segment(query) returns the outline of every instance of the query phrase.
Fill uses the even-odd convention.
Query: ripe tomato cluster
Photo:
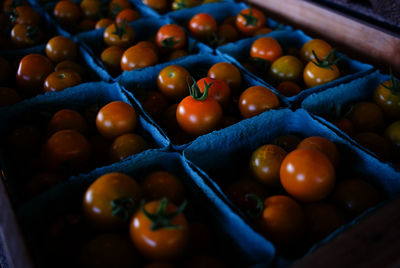
[[[142,3],[148,6],[157,12],[161,14],[168,13],[166,12],[173,11],[181,10],[183,9],[190,8],[204,4],[215,2],[220,2],[220,0],[142,0]]]
[[[380,159],[393,162],[399,167],[400,165],[400,120],[400,82],[392,75],[390,80],[384,81],[377,86],[373,91],[370,99],[356,101],[345,106],[338,106],[327,118],[340,129],[346,133],[361,145],[377,155]]]
[[[114,0],[105,2],[98,0],[83,0],[78,4],[72,1],[63,0],[57,2],[53,9],[53,15],[60,24],[70,32],[74,34],[79,32],[105,28],[114,23],[121,23],[122,21],[131,22],[140,18],[140,13],[135,9],[130,1],[126,0]]]
[[[188,55],[188,42],[186,34],[182,28],[175,24],[167,24],[160,27],[154,36],[150,36],[148,40],[137,41],[134,30],[125,20],[119,23],[114,23],[107,27],[104,32],[103,39],[107,47],[102,51],[100,57],[103,64],[112,76],[117,76],[123,71],[129,71],[150,66],[155,65],[162,61],[167,60],[167,61],[184,56]]]
[[[224,191],[234,204],[252,219],[255,228],[268,239],[274,243],[284,254],[293,255],[299,252],[303,253],[313,244],[319,241],[344,224],[379,202],[381,197],[380,191],[374,186],[366,181],[362,175],[343,175],[340,171],[340,153],[336,145],[324,137],[314,136],[303,139],[296,135],[284,135],[276,138],[268,144],[260,146],[252,152],[249,161],[249,165],[236,181],[228,182]]]
[[[335,59],[335,51],[326,41],[319,39],[313,39],[305,43],[300,50],[288,48],[284,51],[280,43],[274,38],[267,36],[263,36],[256,39],[252,44],[249,53],[251,57],[242,63],[249,71],[255,74],[274,86],[278,92],[287,97],[295,96],[304,89],[310,88],[328,83],[340,77],[341,73],[337,66],[340,57]]]
[[[273,30],[267,26],[267,18],[263,12],[255,8],[246,8],[241,11],[235,16],[228,16],[219,25],[213,16],[207,13],[199,13],[193,16],[189,21],[185,23],[186,27],[194,37],[206,43],[212,47],[216,47],[230,42],[234,42],[240,39],[249,37],[250,36],[256,36],[268,33]]]
[[[256,85],[244,87],[242,80],[242,74],[236,66],[228,62],[218,62],[205,70],[202,65],[199,71],[195,66],[191,69],[191,74],[185,67],[178,65],[168,65],[160,71],[157,77],[157,89],[150,90],[138,88],[132,89],[144,108],[166,131],[176,144],[186,143],[196,137],[233,124],[242,119],[253,117],[263,112],[280,107],[280,101],[273,91],[263,86]]]
[[[72,264],[81,267],[177,267],[195,267],[208,264],[214,267],[225,267],[223,260],[215,252],[215,235],[201,217],[195,216],[200,212],[190,213],[194,209],[187,200],[187,192],[179,177],[163,168],[155,171],[148,171],[143,177],[135,179],[128,175],[117,172],[106,173],[95,180],[87,189],[82,198],[82,212],[74,213],[75,222],[71,224],[66,215],[53,223],[49,230],[49,237],[57,255],[64,254],[66,250],[71,257]],[[73,246],[60,253],[57,249],[58,244],[68,245],[70,242]],[[75,225],[74,231],[69,230]]]
[[[148,148],[149,144],[142,136],[134,132],[139,122],[135,111],[130,104],[120,101],[115,101],[102,106],[96,104],[87,107],[80,111],[69,109],[62,109],[52,113],[29,111],[8,134],[6,143],[7,155],[17,178],[26,178],[21,195],[28,200],[43,191],[47,190],[59,182],[67,179],[72,175],[88,171],[94,168],[123,160],[131,155],[136,154]],[[26,166],[22,170],[17,167]]]

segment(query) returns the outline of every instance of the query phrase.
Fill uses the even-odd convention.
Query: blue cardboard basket
[[[140,154],[134,159],[96,170],[88,174],[71,178],[68,182],[59,185],[50,191],[26,204],[18,210],[18,215],[23,228],[28,235],[38,263],[45,263],[47,246],[43,240],[42,234],[48,223],[71,210],[76,211],[80,210],[84,193],[91,183],[104,174],[110,172],[120,172],[131,176],[139,182],[149,172],[157,170],[166,170],[178,176],[186,188],[186,195],[195,212],[193,216],[208,224],[216,234],[218,246],[217,252],[234,262],[230,265],[236,265],[240,262],[243,267],[258,263],[268,264],[274,254],[274,248],[259,235],[252,230],[245,222],[217,197],[207,184],[207,178],[191,163],[185,160],[179,153],[162,150],[149,150]]]
[[[318,86],[302,90],[300,93],[295,96],[289,97],[286,99],[295,107],[299,107],[302,100],[309,95],[313,93],[322,91],[326,89],[355,79],[366,75],[374,71],[373,66],[354,60],[338,52],[334,55],[337,57],[343,57],[341,61],[337,64],[340,71],[341,70],[346,70],[348,74],[328,83]],[[294,48],[300,50],[302,46],[312,38],[306,35],[301,30],[291,31],[284,31],[275,31],[264,35],[276,39],[279,43],[284,51],[288,48]],[[232,57],[240,62],[249,58],[251,46],[255,40],[260,37],[253,37],[228,44],[217,48],[217,53],[218,53],[227,57]],[[267,84],[269,83],[254,75],[251,74],[253,76]]]
[[[131,92],[134,96],[142,90],[157,90],[157,77],[160,71],[167,66],[173,64],[181,66],[188,70],[191,75],[195,77],[196,80],[207,76],[208,69],[213,65],[219,62],[230,62],[239,68],[242,73],[242,90],[243,90],[251,86],[260,85],[265,85],[249,76],[238,64],[235,60],[231,61],[220,56],[208,54],[203,54],[201,55],[191,55],[172,62],[165,63],[142,69],[134,70],[130,72],[124,72],[120,77],[118,82],[126,89]],[[276,91],[272,90],[278,97],[282,108],[283,107],[288,107],[289,105],[285,98],[277,93]],[[174,148],[180,150],[184,148],[188,144],[174,144]]]
[[[78,110],[93,104],[105,104],[112,101],[122,101],[132,104],[137,113],[139,121],[138,127],[134,132],[142,136],[148,143],[150,147],[157,148],[169,146],[169,142],[165,136],[158,130],[157,126],[147,119],[136,105],[130,101],[117,83],[111,84],[103,82],[93,82],[91,83],[86,83],[73,87],[61,92],[50,92],[8,107],[0,109],[0,122],[3,122],[0,126],[0,138],[3,142],[1,148],[4,148],[8,133],[13,127],[25,115],[34,112],[47,113],[51,114],[58,110],[66,108]],[[7,181],[13,201],[18,205],[21,201],[21,185],[17,178],[13,177],[13,173],[8,168],[17,163],[9,163],[9,160],[2,150],[1,153],[1,161],[6,173]]]

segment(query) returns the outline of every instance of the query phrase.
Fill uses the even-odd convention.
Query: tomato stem
[[[111,34],[115,34],[120,38],[118,39],[122,39],[122,37],[126,32],[126,28],[125,30],[126,24],[126,19],[123,19],[120,26],[116,23],[115,24],[115,31]]]
[[[314,50],[312,50],[312,54],[314,55],[315,61],[312,60],[313,64],[321,68],[328,68],[332,70],[333,70],[332,66],[337,64],[339,61],[343,59],[343,56],[340,57],[332,61],[331,60],[331,59],[334,55],[336,50],[334,47],[329,53],[327,57],[324,59],[323,60],[319,59]]]
[[[394,77],[393,72],[391,67],[389,67],[389,69],[391,80],[390,80],[392,85],[391,86],[387,86],[383,83],[381,83],[382,86],[387,89],[391,91],[392,94],[396,95],[400,93],[400,84],[399,80],[398,80]]]
[[[225,40],[225,38],[219,38],[219,36],[215,33],[213,33],[213,34],[207,37],[208,44],[213,47],[219,46],[219,45],[223,44],[223,43]]]
[[[245,26],[256,26],[258,22],[258,19],[257,18],[253,16],[253,13],[252,8],[249,8],[249,13],[248,15],[241,12],[241,13],[238,14],[242,15],[245,19]]]
[[[150,227],[150,230],[154,231],[160,229],[179,229],[183,227],[180,225],[176,225],[172,224],[172,220],[176,217],[181,213],[183,213],[184,210],[187,205],[188,202],[185,200],[174,212],[170,213],[166,213],[166,208],[168,204],[168,199],[164,197],[160,202],[159,206],[157,209],[156,213],[152,214],[145,210],[144,206],[142,206],[141,210],[142,212],[152,223]]]
[[[264,204],[262,200],[258,195],[254,194],[250,193],[252,194],[246,194],[245,196],[246,200],[253,199],[257,203],[254,211],[249,209],[246,212],[246,213],[250,218],[255,219],[259,219],[262,214],[264,210]]]
[[[136,208],[136,202],[133,198],[129,197],[124,197],[122,198],[116,199],[111,201],[112,212],[112,216],[113,215],[125,221],[127,221],[130,219]]]
[[[169,37],[163,40],[162,41],[161,43],[163,47],[170,48],[171,48],[177,44],[179,44],[181,40],[177,39],[179,40],[174,40],[175,36],[170,36],[172,37]]]
[[[205,85],[203,94],[201,91],[195,80],[192,76],[188,76],[186,77],[188,88],[189,86],[189,92],[191,97],[196,100],[199,101],[205,100],[208,96],[208,92],[211,87],[214,83],[212,81],[209,85],[204,79],[204,85]],[[192,79],[192,84],[190,84],[190,79]]]
[[[36,39],[38,34],[38,29],[39,31],[38,27],[33,26],[29,25],[28,24],[27,29],[26,36],[32,40],[35,40]]]

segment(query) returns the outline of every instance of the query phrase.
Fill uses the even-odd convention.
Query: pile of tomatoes
[[[225,180],[225,192],[229,198],[252,221],[255,228],[276,246],[278,250],[289,257],[297,257],[303,254],[315,243],[319,241],[341,226],[358,216],[365,210],[374,206],[381,200],[381,193],[379,189],[365,180],[363,175],[355,175],[343,174],[340,169],[341,155],[336,144],[321,136],[313,136],[301,139],[299,135],[290,134],[277,137],[270,143],[262,145],[252,152],[248,160],[248,167],[244,166],[236,180]]]

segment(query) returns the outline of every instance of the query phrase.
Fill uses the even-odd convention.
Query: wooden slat
[[[321,6],[302,0],[245,0],[249,3],[263,8],[274,18],[282,20],[287,23],[298,29],[302,29],[330,41],[335,46],[346,51],[350,56],[364,62],[369,62],[386,72],[388,71],[389,64],[399,75],[400,71],[400,33],[390,33],[376,27],[349,17],[345,16]]]
[[[6,255],[7,261],[10,268],[33,268],[30,256],[29,255],[15,215],[12,208],[4,183],[4,174],[2,170],[0,170],[0,209],[1,213],[0,222],[0,238],[2,243],[1,244]]]

